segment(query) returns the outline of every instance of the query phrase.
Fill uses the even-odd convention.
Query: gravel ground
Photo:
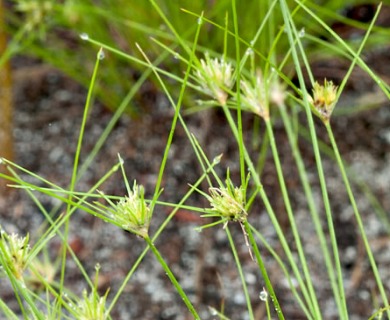
[[[28,62],[17,70],[15,76],[15,161],[20,165],[63,187],[69,183],[86,93],[84,89],[54,69],[25,58],[17,58]],[[218,319],[209,311],[208,306],[218,307],[224,302],[226,315],[231,319],[248,319],[245,300],[226,235],[222,228],[208,229],[200,233],[194,230],[202,221],[196,213],[183,210],[178,212],[155,243],[196,306],[203,319]],[[76,189],[86,190],[117,162],[117,154],[121,153],[130,180],[136,179],[149,193],[153,190],[172,118],[172,112],[165,99],[154,92],[146,92],[152,105],[145,105],[144,115],[137,120],[122,116]],[[390,109],[388,103],[382,107],[348,116],[336,117],[333,121],[336,137],[345,160],[351,164],[352,176],[364,180],[383,208],[388,220],[390,215]],[[145,245],[140,239],[83,212],[77,212],[71,217],[69,243],[92,278],[97,262],[101,265],[99,289],[103,294],[110,287],[110,301]],[[353,215],[336,164],[324,156],[324,166],[327,178],[344,273],[351,320],[368,318],[372,313],[378,294]],[[112,319],[190,319],[183,303],[152,254],[148,253],[126,287],[112,314]],[[275,130],[292,203],[318,295],[324,319],[337,319],[336,310],[326,278],[326,272],[307,208],[306,201],[293,165],[283,128],[276,120]],[[238,157],[236,145],[221,113],[216,110],[185,117],[190,127],[211,159],[222,152],[224,156],[218,170],[221,174],[230,166],[233,179],[237,178]],[[188,189],[188,183],[194,183],[201,173],[183,129],[178,127],[170,153],[163,184],[162,201],[178,202]],[[0,223],[7,232],[29,233],[33,242],[39,238],[44,217],[25,192],[14,190],[0,197]],[[390,241],[388,232],[359,188],[355,185],[356,198],[387,292],[390,292]],[[231,229],[243,267],[257,320],[265,318],[265,305],[258,297],[264,283],[254,263],[251,259],[240,227],[231,223]],[[287,319],[306,319],[289,290],[280,268],[266,251],[262,250],[269,274]],[[288,238],[292,239],[270,155],[261,176],[265,189]],[[113,115],[101,105],[95,102],[88,121],[81,159],[82,163]],[[283,253],[263,205],[257,202],[250,214],[250,220],[279,254]],[[321,196],[317,181],[314,160],[308,143],[303,140],[300,145],[314,190],[314,197],[319,200]],[[66,284],[79,295],[86,284],[73,261],[69,258]],[[123,195],[125,190],[119,173],[101,187],[107,194]],[[13,308],[17,308],[9,283],[2,277],[0,283],[0,296]],[[151,235],[171,211],[164,207],[157,207],[151,226]],[[58,207],[58,201],[36,194],[47,211]],[[49,243],[50,253],[53,259],[58,253],[60,240],[55,236]],[[244,120],[246,129],[245,136],[249,139],[254,119],[247,114]],[[203,207],[209,206],[195,194],[188,202]],[[325,130],[318,124],[319,135],[327,142]]]

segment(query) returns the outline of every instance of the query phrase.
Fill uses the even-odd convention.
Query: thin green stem
[[[82,143],[88,114],[91,103],[96,80],[100,62],[102,53],[102,49],[100,48],[97,54],[94,68],[89,88],[82,121],[74,160],[72,176],[70,186],[69,188],[70,192],[74,191],[75,186],[77,179],[77,175]],[[69,228],[69,222],[70,214],[65,223],[63,244],[62,249],[62,260],[60,282],[60,292],[64,291],[63,290],[65,277],[65,273],[67,252],[67,248]],[[67,213],[71,210],[72,192],[69,197],[69,202],[67,208]]]
[[[6,249],[5,248],[3,244],[3,241],[0,240],[0,264],[2,268],[2,273],[6,274],[10,282],[14,292],[17,303],[20,309],[20,310],[24,316],[25,319],[26,317],[26,308],[20,296],[19,291],[20,286],[19,284],[20,280],[17,279],[10,268],[9,263],[5,258],[6,255],[4,253]]]
[[[148,245],[148,246],[152,251],[169,278],[186,305],[188,309],[194,317],[195,319],[199,319],[200,320],[200,318],[184,291],[177,280],[169,267],[149,237],[144,237],[145,240]]]
[[[173,108],[174,106],[175,113],[172,121],[171,126],[170,132],[167,140],[163,157],[161,161],[159,172],[155,188],[154,196],[150,208],[153,212],[153,208],[157,199],[157,195],[160,194],[160,188],[162,181],[165,168],[176,128],[177,121],[181,119],[180,113],[182,102],[184,98],[184,94],[187,87],[187,83],[189,78],[192,64],[193,60],[196,58],[195,53],[198,40],[200,32],[200,25],[199,25],[194,39],[194,43],[191,51],[189,51],[190,58],[181,88],[178,100],[176,104],[171,100]],[[161,78],[156,69],[147,56],[138,45],[137,45],[151,69],[163,87],[165,92],[168,92],[165,87],[164,83]],[[158,8],[158,10],[164,21],[166,18],[160,10],[153,0],[151,0],[152,4]],[[177,33],[177,37],[181,44],[183,42]],[[168,24],[173,32],[174,28],[169,24]]]
[[[363,179],[357,175],[357,174],[349,165],[346,168],[347,172],[347,176],[354,182],[354,184],[358,186],[365,195],[367,200],[370,202],[372,208],[384,226],[388,234],[390,234],[390,220],[382,205],[380,203],[378,199],[373,193],[371,189]],[[331,159],[335,159],[334,153],[330,146],[319,140],[319,146],[322,153]],[[310,139],[310,135],[306,128],[299,126],[299,133],[304,139],[308,140]],[[345,162],[343,162],[343,163],[345,167]]]
[[[12,268],[11,264],[15,262],[8,260],[13,258],[10,255],[3,240],[2,242],[3,236],[0,239],[0,264],[2,267],[12,285],[15,295],[22,313],[25,319],[29,318],[32,313],[35,317],[35,319],[43,320],[44,318],[43,314],[39,311],[33,299],[29,290],[26,286],[25,281],[23,275],[17,276]],[[23,297],[27,304],[27,307],[22,301],[21,296]],[[31,314],[28,313],[31,312]]]
[[[247,303],[247,307],[249,314],[249,319],[254,320],[254,316],[252,308],[250,296],[247,288],[246,283],[241,264],[234,242],[227,224],[225,228],[225,229],[233,255],[235,260],[237,269],[240,277],[245,297]]]
[[[367,237],[359,210],[357,206],[355,198],[353,194],[352,190],[342,159],[335,140],[331,126],[329,122],[325,123],[325,124],[336,159],[349,197],[355,216],[362,238],[373,272],[384,304],[386,306],[390,305],[389,304],[385,290],[381,279],[379,273],[369,242]],[[390,319],[390,311],[387,309],[388,316]]]
[[[244,185],[245,183],[246,175],[244,154],[243,149],[244,142],[243,141],[242,122],[242,118],[241,97],[240,99],[241,93],[240,87],[241,71],[238,67],[236,77],[236,88],[237,110],[237,119],[239,138],[238,137],[239,157],[240,166],[241,184]],[[236,62],[237,66],[240,66],[240,58],[241,60],[240,51],[240,44],[239,39],[238,26],[236,6],[236,1],[234,0],[232,2],[233,19],[234,25],[235,38],[236,56]]]
[[[172,219],[176,213],[187,200],[196,189],[203,181],[209,173],[212,168],[211,166],[193,185],[193,187],[187,192],[160,226],[152,238],[152,241],[156,241],[159,236],[169,223]],[[130,279],[148,251],[150,247],[146,247],[143,251],[139,256],[126,276],[111,302],[111,303],[107,310],[108,315],[114,307],[124,290],[126,286]],[[213,166],[217,165],[213,163]]]
[[[308,204],[309,209],[320,243],[331,284],[335,300],[340,300],[339,293],[337,286],[337,282],[331,257],[324,232],[322,226],[318,210],[317,209],[309,181],[301,154],[297,145],[297,138],[293,131],[291,121],[284,104],[279,106],[280,113],[282,117],[292,151],[298,171]]]
[[[256,242],[253,236],[249,223],[246,220],[244,223],[245,231],[247,234],[250,243],[252,248],[253,248],[256,259],[256,262],[258,265],[262,275],[269,295],[274,306],[274,310],[275,310],[280,320],[284,319],[284,316],[281,308],[278,301],[277,297],[275,293],[264,264],[259,250]]]
[[[285,181],[284,176],[279,157],[274,134],[273,132],[272,123],[269,119],[265,119],[266,126],[268,134],[270,138],[270,143],[277,172],[278,178],[282,193],[283,199],[287,213],[290,223],[292,232],[295,240],[299,256],[303,270],[306,280],[311,299],[307,301],[313,314],[317,319],[321,319],[321,313],[319,307],[318,302],[313,285],[311,276],[308,268],[304,250],[299,234],[288,193]]]
[[[284,20],[288,38],[291,45],[291,51],[297,74],[304,99],[304,106],[309,126],[310,132],[316,163],[322,194],[327,220],[333,252],[338,278],[338,284],[340,295],[340,300],[336,300],[341,320],[342,319],[348,319],[348,314],[345,296],[345,291],[343,285],[343,278],[337,243],[330,204],[323,167],[316,134],[313,117],[311,111],[307,98],[308,94],[305,85],[303,74],[301,68],[297,50],[295,46],[295,38],[299,46],[300,44],[300,39],[293,21],[292,20],[287,4],[285,0],[280,0],[281,9]],[[305,51],[301,50],[303,56]]]
[[[269,149],[269,137],[266,130],[264,133],[257,135],[262,137],[262,142],[258,152],[258,158],[256,162],[256,171],[257,171],[259,175],[261,175],[265,165],[268,151]],[[259,119],[259,117],[256,117],[256,119]]]
[[[243,150],[246,163],[256,186],[259,190],[259,195],[263,202],[267,212],[271,220],[279,239],[285,253],[296,278],[298,282],[303,295],[306,301],[310,300],[309,299],[309,294],[298,267],[296,263],[292,254],[291,249],[277,218],[273,208],[265,191],[251,159],[248,152],[244,146]],[[230,127],[236,140],[238,140],[238,135],[237,128],[230,112],[226,105],[222,106]],[[307,311],[307,307],[300,303],[302,310]],[[305,311],[306,316],[310,319],[313,317]],[[303,302],[300,299],[299,302]]]
[[[294,284],[293,283],[293,275],[287,265],[262,235],[256,228],[251,225],[250,226],[251,230],[253,234],[257,236],[257,237],[262,243],[266,249],[274,258],[280,267],[287,281],[296,300],[301,307],[303,311],[307,316],[308,319],[313,319],[310,315],[309,311],[306,307]]]
[[[2,310],[4,315],[6,316],[8,320],[19,320],[19,318],[11,309],[1,298],[0,300],[0,310]]]

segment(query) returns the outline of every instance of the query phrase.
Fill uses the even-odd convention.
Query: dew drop
[[[264,289],[260,292],[259,296],[260,300],[265,301],[267,301],[268,295],[267,291],[263,288]]]
[[[101,48],[98,53],[98,58],[99,60],[103,60],[105,58],[105,54],[102,48]]]
[[[175,60],[178,60],[179,58],[179,54],[177,53],[175,53],[174,56],[173,56]]]
[[[222,156],[222,154],[221,154],[217,156],[213,159],[213,164],[217,164],[220,163]]]
[[[217,310],[215,308],[211,307],[209,307],[210,315],[215,316],[219,315],[218,314]]]
[[[255,44],[255,40],[251,40],[250,43],[251,46],[253,47]]]
[[[302,38],[305,36],[305,28],[303,28],[299,31],[298,35],[301,39]]]
[[[197,20],[198,25],[202,25],[203,21],[203,20],[200,16]]]
[[[81,39],[87,41],[85,40],[89,40],[89,35],[86,33],[81,33],[80,36]]]

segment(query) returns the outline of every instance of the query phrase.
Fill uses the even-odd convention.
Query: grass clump
[[[200,319],[208,317],[208,311],[183,284],[193,280],[180,277],[160,250],[158,240],[179,210],[195,211],[204,222],[196,228],[204,241],[222,229],[240,282],[247,319],[256,319],[254,305],[264,304],[266,318],[289,319],[286,304],[293,299],[293,306],[307,319],[327,318],[321,286],[330,292],[338,319],[349,319],[351,310],[348,304],[347,284],[335,219],[337,213],[332,205],[327,182],[329,177],[324,167],[324,156],[313,115],[319,118],[327,131],[335,162],[339,168],[378,291],[376,316],[383,317],[389,313],[386,289],[371,247],[344,162],[339,151],[330,120],[353,67],[358,65],[374,78],[388,96],[388,89],[363,61],[361,54],[380,11],[380,5],[371,23],[365,26],[366,34],[358,48],[354,49],[334,32],[321,17],[327,10],[315,12],[310,3],[283,1],[254,2],[262,11],[263,19],[253,27],[249,37],[238,22],[242,8],[234,2],[217,1],[209,16],[199,10],[179,10],[169,2],[152,1],[138,4],[139,13],[153,8],[153,13],[164,26],[137,24],[118,13],[68,1],[55,5],[49,1],[42,3],[42,10],[31,16],[25,28],[32,30],[51,12],[70,14],[69,7],[75,8],[72,19],[85,27],[88,19],[98,25],[96,32],[91,29],[79,33],[84,47],[97,52],[73,163],[73,172],[68,188],[63,188],[6,159],[1,159],[9,173],[0,176],[9,181],[11,187],[24,189],[45,215],[44,233],[31,248],[28,238],[2,232],[0,244],[0,260],[7,278],[12,285],[19,310],[12,310],[0,299],[0,311],[12,320],[21,314],[26,318],[112,319],[115,308],[125,294],[135,272],[141,269],[144,257],[150,251],[169,279],[191,318]],[[122,158],[87,191],[78,191],[78,183],[129,103],[133,100],[143,81],[150,81],[161,89],[173,111],[168,136],[165,143],[153,192],[134,181],[131,188],[125,172]],[[89,270],[70,245],[71,227],[77,212],[83,212],[136,236],[145,248],[134,261],[128,261],[126,273],[118,287],[101,295],[98,288],[99,266],[93,284],[89,277]],[[137,66],[137,71],[143,72],[135,88],[122,95],[121,89],[114,96],[115,106],[120,105],[95,148],[81,166],[80,162],[89,114],[95,96],[111,100],[112,91],[96,87],[100,80],[123,85],[117,65],[127,63]],[[211,108],[219,108],[235,142],[239,162],[235,167],[220,171],[221,157],[207,154],[205,143],[189,130],[188,116]],[[183,128],[201,173],[196,181],[186,181],[190,186],[178,202],[165,199],[162,186],[167,170],[170,154],[178,124]],[[322,43],[313,30],[313,24],[304,25],[306,16],[312,17],[333,40],[327,44],[327,49],[350,60],[350,70],[340,85],[326,79],[315,79],[310,69],[310,45],[320,48]],[[126,50],[109,39],[99,22],[103,17],[115,25],[131,27],[139,32],[139,41]],[[271,198],[271,192],[263,181],[263,170],[268,150],[274,171],[286,218],[283,223]],[[285,150],[291,153],[306,201],[297,208],[291,200],[295,190],[288,183],[289,170],[281,163]],[[315,167],[316,181],[309,180],[309,172],[298,144],[302,140],[300,126],[309,131],[309,144]],[[106,196],[104,185],[119,168],[122,173],[126,196]],[[77,267],[87,288],[79,295],[68,288],[67,277],[70,261]],[[66,209],[57,216],[47,214],[34,193],[44,194],[64,204]],[[54,236],[59,239],[61,248],[56,261],[32,262],[40,255],[47,257],[50,241]],[[263,207],[275,240],[271,242],[261,231],[255,211]],[[244,117],[252,117],[254,134],[263,129],[262,148],[253,148]],[[321,260],[313,262],[305,232],[307,228],[312,228]],[[229,319],[222,300],[219,306],[210,306],[212,316]],[[219,44],[202,36],[208,27],[218,34]],[[325,283],[320,285],[316,281],[318,264],[325,268]],[[247,266],[254,267],[257,273],[256,281],[251,284],[246,276]],[[282,125],[286,133],[286,149],[275,131]],[[18,9],[31,14],[36,11],[20,0]],[[296,69],[299,85],[291,82],[292,68]],[[302,72],[303,66],[307,69],[313,95]],[[207,95],[209,100],[200,101],[192,110],[196,97]],[[320,200],[313,201],[313,188],[321,194]],[[269,268],[276,265],[278,269],[278,280]],[[27,269],[34,281],[23,281]],[[245,245],[245,255],[238,249],[241,240]],[[207,204],[207,209],[195,194],[202,195]],[[145,34],[151,31],[154,38],[145,40]],[[92,10],[86,18],[81,13],[88,8]],[[166,63],[167,59],[178,61],[177,65]],[[300,222],[302,210],[307,225]],[[111,62],[113,66],[106,75],[105,69]],[[164,210],[169,211],[169,216],[160,216]],[[50,62],[48,49],[43,55]],[[189,24],[188,33],[180,29]],[[230,12],[221,18],[220,12]],[[233,231],[238,224],[239,232]]]

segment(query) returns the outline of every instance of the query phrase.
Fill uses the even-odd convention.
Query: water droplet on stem
[[[98,53],[98,58],[99,60],[103,60],[105,58],[105,54],[102,48],[101,48]]]
[[[263,288],[264,289],[260,292],[259,296],[260,300],[265,301],[267,301],[268,297],[268,295],[267,291]]]
[[[81,33],[80,36],[81,39],[87,41],[85,40],[89,40],[89,35],[86,33]]]

